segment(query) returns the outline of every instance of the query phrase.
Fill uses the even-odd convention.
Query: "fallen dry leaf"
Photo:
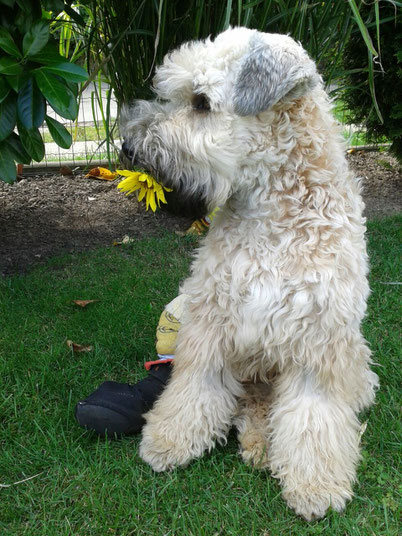
[[[85,346],[72,342],[74,341],[68,340],[67,339],[66,343],[69,348],[74,352],[76,353],[83,352],[89,352],[93,350],[92,346]]]
[[[91,303],[97,302],[100,301],[96,299],[94,300],[72,300],[74,304],[75,304],[83,308],[87,306],[87,305]]]
[[[85,177],[88,178],[92,178],[96,179],[112,181],[115,180],[118,175],[118,173],[113,172],[105,168],[99,167],[95,167],[97,168],[92,168]]]

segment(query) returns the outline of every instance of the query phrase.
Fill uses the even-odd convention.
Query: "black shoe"
[[[78,402],[75,408],[75,416],[79,425],[87,429],[92,430],[103,438],[106,434],[110,437],[135,434],[140,432],[145,422],[143,415],[152,408],[153,404],[165,388],[173,367],[168,363],[155,365],[150,368],[148,376],[134,385],[125,384],[112,381],[107,381],[101,384],[99,388],[86,398]]]

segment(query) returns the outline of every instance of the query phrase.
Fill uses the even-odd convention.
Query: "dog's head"
[[[251,179],[247,174],[248,163],[257,160],[273,140],[267,140],[270,120],[280,107],[309,93],[320,81],[315,65],[301,46],[288,36],[277,34],[267,34],[244,28],[234,28],[222,33],[214,40],[187,43],[166,56],[162,65],[157,69],[154,80],[156,99],[152,101],[138,101],[130,108],[123,110],[121,121],[121,132],[125,140],[123,149],[133,162],[148,168],[155,177],[174,190],[185,201],[201,204],[204,210],[223,204],[235,192],[244,187],[249,188]]]

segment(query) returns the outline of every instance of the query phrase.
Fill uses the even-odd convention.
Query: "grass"
[[[346,106],[342,96],[338,96],[334,101],[333,113],[338,122],[342,125],[342,134],[347,142],[348,146],[356,146],[373,144],[373,141],[368,138],[364,126],[360,127],[353,125],[350,112]],[[377,143],[388,143],[391,141],[385,137],[380,138]]]
[[[71,126],[65,125],[67,129],[72,136],[73,142],[82,141],[96,141],[98,142],[103,141],[106,137],[106,131],[104,126],[100,124],[96,126],[89,126],[85,125],[77,126],[73,125]],[[44,128],[42,136],[44,143],[53,143],[54,141],[48,130]]]
[[[186,276],[194,241],[167,234],[119,248],[106,248],[83,254],[57,258],[25,275],[17,275],[0,281],[0,351],[2,358],[0,365],[0,483],[9,484],[34,476],[32,480],[0,489],[0,533],[8,535],[56,536],[155,535],[184,536],[243,535],[274,536],[283,535],[396,536],[398,532],[399,485],[398,466],[398,389],[400,385],[400,370],[396,359],[401,350],[398,335],[400,286],[389,284],[401,280],[397,264],[401,216],[369,224],[372,293],[364,329],[373,350],[382,384],[375,405],[361,417],[369,425],[362,439],[362,458],[355,498],[344,514],[330,513],[324,520],[306,524],[287,509],[281,498],[278,483],[267,474],[243,465],[239,459],[235,437],[231,434],[228,444],[193,462],[188,468],[157,476],[138,457],[139,436],[118,441],[100,440],[83,431],[74,423],[73,410],[76,401],[89,393],[105,379],[134,382],[145,374],[141,363],[154,356],[155,327],[164,305],[176,295],[178,284]],[[95,347],[91,353],[73,355],[66,345],[66,339]],[[70,302],[74,299],[100,299],[81,310]]]
[[[92,167],[97,166],[99,162],[107,160],[107,153],[99,151],[100,152],[91,152],[91,154],[84,155],[84,154],[69,153],[65,156],[61,155],[51,156],[46,159],[46,162],[60,162],[60,163],[73,161],[77,163],[85,162],[89,168]],[[114,155],[115,162],[119,161],[118,160],[118,156]],[[117,163],[115,167],[119,168],[118,167]]]
[[[347,146],[355,146],[364,145],[368,144],[365,133],[364,131],[358,130],[356,131],[344,124],[342,131],[343,136],[347,142]]]
[[[73,160],[78,162],[85,161],[92,166],[92,161],[96,162],[108,159],[108,154],[105,149],[106,145],[106,131],[104,126],[98,123],[97,126],[92,126],[84,125],[78,126],[65,124],[65,126],[72,136],[74,142],[85,142],[94,141],[98,142],[99,146],[97,151],[93,151],[91,147],[85,147],[83,151],[77,153],[78,149],[71,145],[71,151],[67,153],[54,155],[49,153],[45,158],[44,162],[59,162],[61,163]],[[50,143],[55,142],[47,129],[43,129],[42,136],[44,143]],[[118,157],[117,151],[112,149],[112,160],[117,161]]]

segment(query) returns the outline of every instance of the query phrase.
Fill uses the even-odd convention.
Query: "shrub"
[[[69,148],[72,142],[70,134],[63,125],[46,114],[48,104],[62,117],[74,120],[78,112],[77,98],[78,90],[78,83],[87,79],[87,73],[82,68],[75,65],[59,54],[57,41],[50,33],[50,25],[55,15],[61,11],[66,10],[79,20],[79,16],[75,14],[69,5],[60,0],[0,0],[0,178],[8,182],[13,182],[16,177],[16,163],[29,164],[32,159],[39,162],[43,159],[45,150],[39,127],[45,122],[54,141],[61,147]]]
[[[236,2],[209,0],[171,0],[167,1],[159,0],[145,2],[141,0],[125,0],[125,8],[121,10],[121,0],[89,0],[95,27],[89,46],[98,56],[105,59],[104,71],[112,86],[119,104],[138,98],[148,98],[151,94],[148,89],[153,67],[160,62],[165,54],[184,41],[215,36],[230,26],[245,26],[267,32],[289,34],[301,43],[319,65],[327,84],[338,77],[343,46],[356,24],[358,13],[355,0],[332,2],[312,2],[308,0],[240,0]],[[91,64],[87,71],[94,70]],[[365,55],[361,63],[365,64]]]
[[[353,32],[345,47],[343,58],[344,69],[349,73],[345,76],[345,88],[343,92],[343,98],[348,110],[348,119],[351,123],[362,124],[367,128],[367,139],[375,142],[382,141],[384,136],[392,142],[391,150],[402,163],[402,30],[402,13],[401,4],[397,2],[381,1],[378,4],[379,25],[376,20],[376,3],[362,4],[360,11],[366,25],[371,31],[379,34],[375,45],[381,54],[381,64],[374,62],[373,77],[376,100],[382,119],[377,112],[374,105],[369,85],[368,69],[360,69],[363,57],[367,57],[367,51],[358,32]]]

